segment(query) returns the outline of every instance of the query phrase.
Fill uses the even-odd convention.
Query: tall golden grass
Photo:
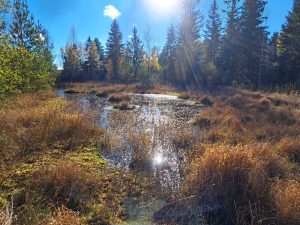
[[[59,98],[52,92],[46,93],[40,93],[20,96],[7,100],[0,110],[0,166],[1,170],[0,183],[0,212],[1,220],[8,221],[5,208],[10,197],[14,196],[13,224],[27,225],[36,224],[115,224],[126,218],[126,212],[123,202],[127,196],[140,196],[148,187],[144,178],[140,181],[138,177],[132,175],[120,169],[107,168],[107,162],[100,156],[99,148],[109,145],[106,132],[98,127],[84,116],[77,113],[72,103]]]
[[[189,194],[196,195],[205,202],[212,204],[220,203],[225,207],[228,217],[234,224],[299,224],[299,182],[293,180],[299,175],[299,156],[300,122],[299,99],[293,96],[238,90],[234,96],[219,96],[214,98],[214,105],[206,109],[195,118],[194,125],[198,126],[205,131],[200,139],[202,144],[200,148],[195,148],[190,157],[184,189]]]

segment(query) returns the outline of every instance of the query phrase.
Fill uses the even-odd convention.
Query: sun
[[[178,9],[180,4],[180,0],[144,0],[145,5],[147,9],[149,9],[152,13],[160,15],[170,15],[176,13],[177,9]]]

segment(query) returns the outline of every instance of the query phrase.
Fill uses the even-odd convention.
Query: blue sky
[[[28,0],[29,6],[36,19],[40,21],[49,31],[50,35],[55,47],[54,54],[59,55],[59,50],[68,40],[70,28],[74,26],[77,31],[78,40],[84,42],[90,34],[92,38],[98,37],[103,44],[105,43],[112,19],[108,16],[104,16],[104,10],[107,6],[106,14],[112,17],[117,16],[119,21],[124,41],[127,39],[131,32],[132,26],[136,26],[142,37],[148,22],[151,26],[155,44],[160,47],[164,44],[166,32],[170,22],[174,22],[178,13],[178,8],[175,7],[178,0]],[[282,25],[285,21],[285,17],[292,8],[293,0],[268,0],[266,11],[266,15],[268,19],[269,32],[279,31]],[[204,16],[206,16],[212,0],[202,0],[200,4],[200,8]],[[223,0],[218,0],[220,9],[224,9]],[[56,61],[59,65],[59,56]]]

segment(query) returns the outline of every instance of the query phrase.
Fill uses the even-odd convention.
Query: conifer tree
[[[132,79],[136,81],[137,79],[138,81],[138,76],[140,72],[143,59],[143,53],[144,53],[143,49],[143,45],[141,40],[138,35],[138,31],[137,31],[136,27],[133,27],[131,40],[127,43],[128,48],[130,57],[131,58],[132,72]]]
[[[28,6],[27,0],[15,0],[13,6],[14,6],[12,24],[11,22],[10,31],[11,41],[14,45],[22,47],[24,47],[28,50],[32,50],[35,44],[37,39],[39,38],[39,34],[37,33],[34,21],[34,17],[33,16],[30,12]]]
[[[88,76],[88,80],[90,80],[94,81],[99,80],[100,62],[100,57],[98,53],[98,49],[95,42],[90,39],[92,38],[89,37],[86,43],[85,48],[85,69]]]
[[[104,80],[105,78],[105,74],[106,70],[105,65],[105,57],[104,53],[105,54],[103,45],[101,43],[98,38],[95,38],[94,41],[97,48],[97,50],[99,57],[99,67],[100,65],[99,70],[100,80]]]
[[[294,5],[292,10],[287,17],[287,21],[282,28],[282,32],[280,36],[280,51],[281,55],[280,57],[282,68],[284,69],[285,75],[282,81],[286,83],[289,82],[296,82],[300,87],[300,0],[294,0]]]
[[[182,12],[179,30],[178,44],[177,53],[177,62],[176,60],[177,67],[176,72],[181,86],[185,86],[191,83],[199,84],[199,55],[199,44],[200,32],[203,25],[203,17],[200,12],[199,7],[199,0],[185,0],[182,8]]]
[[[227,17],[225,32],[225,34],[222,41],[220,66],[222,71],[224,72],[224,76],[222,80],[224,84],[230,84],[237,79],[236,73],[239,68],[238,63],[238,55],[239,45],[238,47],[239,39],[239,26],[240,10],[238,6],[238,0],[223,0],[226,6],[226,10],[225,10]]]
[[[240,80],[241,79],[247,83],[256,86],[260,86],[261,82],[261,76],[263,69],[266,64],[266,57],[263,57],[266,55],[267,37],[268,34],[266,30],[264,13],[266,2],[265,0],[245,0],[242,7],[241,18],[241,28],[240,44],[239,48],[241,51],[239,57],[239,63],[241,68],[238,72]]]
[[[112,23],[106,45],[106,57],[107,63],[110,59],[112,68],[111,69],[111,78],[110,76],[111,81],[116,82],[120,81],[120,66],[122,54],[122,46],[123,48],[122,41],[122,34],[119,27],[117,20],[114,20]]]
[[[205,38],[207,45],[208,51],[207,58],[208,56],[208,61],[210,61],[216,64],[217,58],[219,56],[221,44],[221,38],[222,22],[220,18],[220,16],[218,12],[218,6],[216,0],[214,0],[209,11],[208,19],[207,21],[205,34]]]
[[[177,42],[177,38],[175,29],[173,25],[171,25],[168,30],[167,34],[166,43],[159,58],[159,62],[162,67],[162,73],[163,75],[162,80],[163,82],[174,83],[176,79],[175,74],[175,66],[176,54]]]

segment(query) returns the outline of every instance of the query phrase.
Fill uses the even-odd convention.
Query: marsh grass
[[[122,93],[113,93],[115,94],[111,94],[109,97],[109,101],[114,103],[118,103],[124,101],[130,101],[130,96],[128,94]]]
[[[58,208],[50,220],[49,218],[48,221],[44,222],[43,225],[79,225],[81,224],[79,214],[63,206],[59,208]]]
[[[296,180],[290,180],[284,181],[280,180],[276,180],[272,186],[273,205],[274,204],[275,204],[277,211],[277,217],[279,221],[281,224],[290,225],[295,225],[300,223],[300,194],[299,196],[300,190],[300,182]]]
[[[123,101],[119,102],[120,103],[114,105],[114,107],[113,105],[114,109],[118,109],[122,111],[127,110],[133,110],[135,109],[135,105],[129,104],[131,103],[126,101]]]
[[[14,207],[13,224],[111,224],[115,224],[126,219],[126,209],[123,202],[128,196],[140,197],[147,193],[148,185],[146,179],[135,176],[120,169],[109,169],[106,162],[99,153],[99,148],[109,145],[106,131],[97,127],[90,119],[88,115],[82,115],[75,111],[72,103],[61,99],[51,92],[47,93],[43,92],[37,94],[20,96],[7,100],[0,111],[0,166],[1,170],[0,183],[0,209],[2,217],[9,199],[14,195]]]
[[[227,97],[223,95],[214,97],[214,106],[206,109],[194,119],[193,124],[205,131],[200,139],[201,145],[195,147],[191,154],[187,172],[185,191],[190,194],[194,194],[204,201],[212,205],[218,203],[224,206],[229,220],[236,224],[299,224],[299,215],[296,209],[299,205],[299,200],[295,193],[298,189],[298,183],[292,180],[299,175],[299,147],[300,129],[298,103],[299,99],[292,95],[255,92],[237,90],[233,96]],[[270,194],[271,190],[279,194]],[[291,201],[291,207],[286,205]]]

